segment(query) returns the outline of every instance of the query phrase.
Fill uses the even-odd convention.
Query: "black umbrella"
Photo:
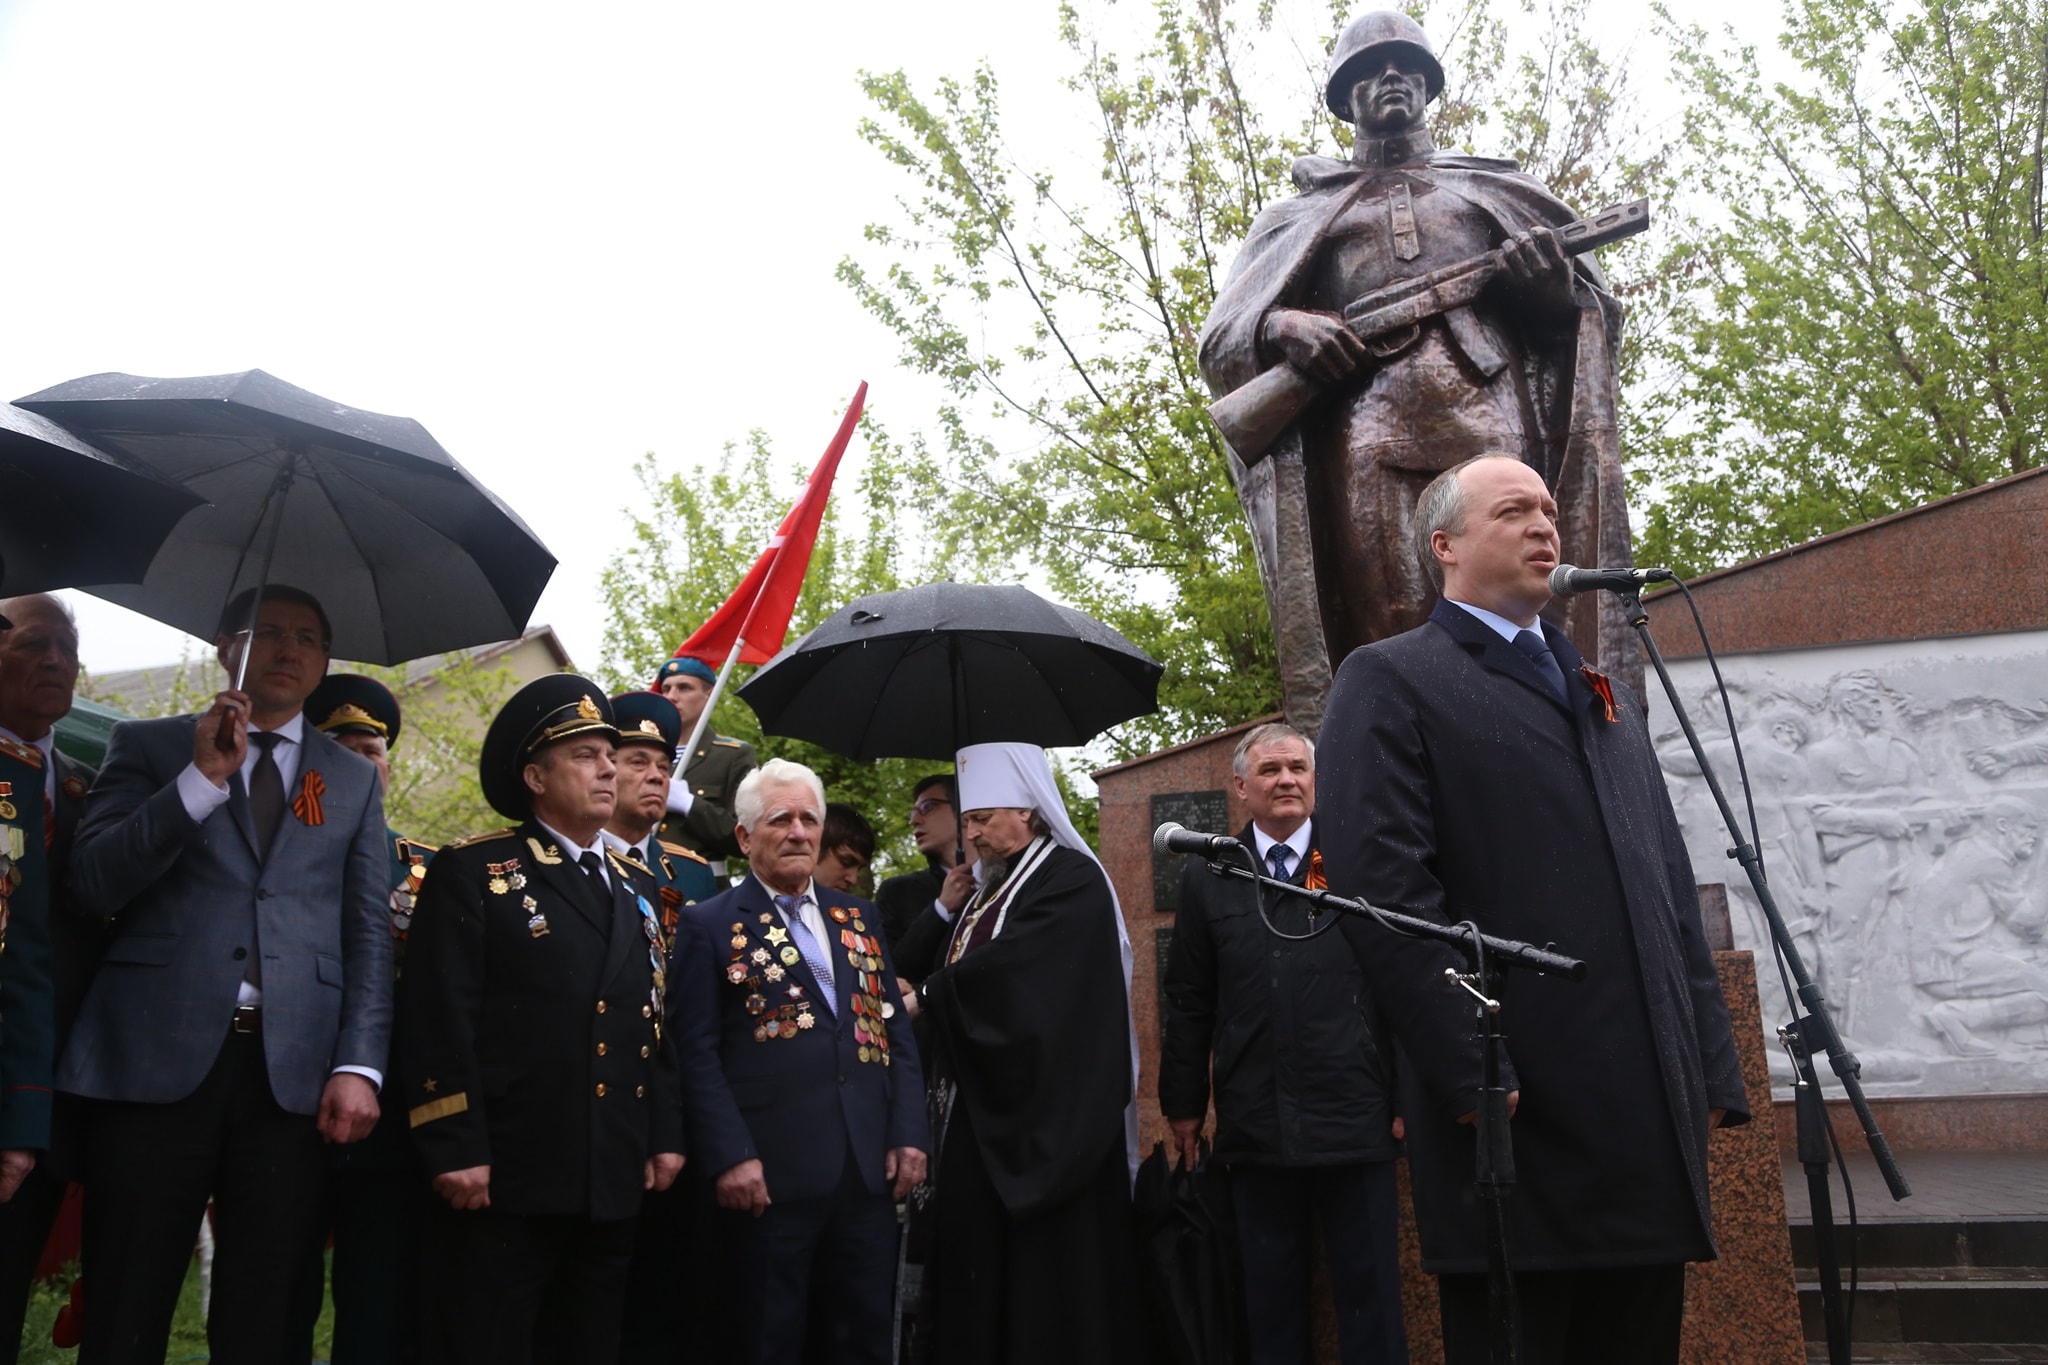
[[[169,537],[137,587],[95,587],[96,594],[204,638],[213,636],[223,605],[237,593],[265,582],[287,583],[316,594],[332,620],[335,656],[382,665],[519,636],[557,561],[523,522],[463,469],[418,422],[344,406],[254,370],[237,374],[171,380],[106,373],[70,381],[17,401],[89,439],[195,490],[212,504],[186,518]]]
[[[906,757],[949,759],[966,744],[1010,741],[1057,747],[1082,744],[1121,721],[1154,711],[1162,667],[1113,629],[1080,612],[1049,602],[1021,586],[938,583],[856,599],[769,662],[737,692],[756,711],[767,733],[802,739],[855,758]]]
[[[46,591],[56,588],[141,580],[169,531],[203,499],[184,487],[98,449],[37,413],[0,403],[0,597]]]

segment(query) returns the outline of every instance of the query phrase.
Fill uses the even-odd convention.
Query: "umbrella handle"
[[[264,551],[244,640],[235,671],[234,690],[243,691],[249,657],[253,644],[257,622],[282,526],[285,499],[295,478],[296,451],[287,450],[285,461],[265,498],[264,506],[257,520],[258,529],[273,502],[280,509],[272,527]],[[218,735],[216,741],[224,751],[232,748],[231,742],[224,742]],[[247,563],[247,546],[241,561]]]

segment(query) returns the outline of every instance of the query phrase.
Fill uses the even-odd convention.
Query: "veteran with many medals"
[[[372,1365],[420,1358],[419,1234],[426,1205],[421,1172],[402,1106],[386,1104],[371,1135],[360,1143],[329,1148],[328,1216],[320,1238],[309,1249],[300,1295],[305,1349],[309,1356],[326,1280],[323,1249],[332,1236],[331,1284],[334,1307],[331,1365]],[[388,795],[391,754],[399,739],[404,718],[398,700],[383,683],[362,674],[328,674],[307,699],[303,713],[314,728],[372,763]],[[402,979],[406,943],[414,902],[435,849],[399,834],[387,824],[385,841],[391,857],[388,879],[395,980]]]
[[[604,848],[600,834],[616,803],[615,727],[605,693],[586,679],[562,673],[535,680],[511,697],[487,731],[479,767],[484,795],[517,826],[450,844],[435,858],[418,894],[402,981],[396,1095],[438,1199],[428,1225],[427,1327],[430,1348],[440,1359],[493,1365],[610,1360],[618,1354],[627,1268],[644,1191],[671,1185],[683,1163],[672,1044],[665,1035],[666,973],[654,881],[642,867]]]
[[[811,769],[778,758],[749,775],[736,793],[737,837],[751,869],[738,887],[686,911],[677,945],[676,1017],[692,1151],[715,1185],[736,1284],[745,1357],[752,1365],[786,1365],[805,1360],[884,1365],[892,1359],[891,1324],[898,1227],[894,1204],[924,1177],[929,1143],[917,1049],[906,1024],[892,963],[871,903],[821,886],[813,878],[825,808],[823,787]]]
[[[618,797],[603,836],[607,846],[650,874],[661,898],[657,907],[666,955],[671,949],[683,910],[724,890],[702,855],[655,836],[663,816],[676,750],[682,738],[680,713],[663,695],[642,691],[612,697],[613,716],[620,736],[616,754]],[[629,1274],[621,1357],[623,1365],[677,1360],[680,1347],[676,1326],[677,1294],[687,1282],[695,1293],[699,1278],[692,1257],[704,1244],[691,1207],[705,1201],[690,1181],[680,1180],[665,1191],[650,1192],[643,1201]]]

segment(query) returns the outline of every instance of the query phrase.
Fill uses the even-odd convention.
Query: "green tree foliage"
[[[466,651],[442,656],[429,670],[417,665],[388,667],[357,665],[352,668],[383,681],[399,700],[403,722],[398,746],[391,753],[392,778],[384,799],[387,824],[404,835],[436,847],[505,823],[484,799],[478,773],[482,739],[490,720],[517,686],[510,668],[502,663],[483,664]]]
[[[809,468],[778,465],[763,434],[756,431],[743,446],[728,444],[717,463],[685,473],[665,473],[650,455],[635,470],[644,495],[632,512],[631,541],[612,559],[603,576],[607,612],[602,679],[613,692],[646,685],[655,670],[733,591],[792,504]],[[888,445],[895,458],[842,465],[791,622],[792,641],[854,598],[943,577],[973,578],[971,563],[958,558],[957,543],[940,524],[943,495],[934,472],[918,460],[916,442],[894,444],[870,418],[862,425],[871,446]],[[830,799],[849,803],[877,826],[879,872],[885,875],[918,866],[908,832],[909,795],[916,779],[951,767],[928,759],[852,760],[806,743],[765,736],[751,709],[733,694],[755,670],[737,667],[712,719],[715,730],[750,742],[762,757],[780,757],[807,764],[821,775]]]
[[[1238,0],[1157,0],[1143,11],[1106,1],[1088,12],[1065,4],[1058,17],[1076,69],[1067,90],[1098,132],[1100,176],[1074,187],[1024,165],[1005,131],[994,67],[920,87],[903,71],[862,76],[876,112],[861,131],[906,183],[899,220],[867,227],[865,252],[842,263],[840,277],[901,342],[903,364],[944,381],[951,398],[926,440],[900,448],[937,467],[956,494],[946,506],[956,533],[992,562],[1030,564],[1062,598],[1114,625],[1166,664],[1159,716],[1119,728],[1111,742],[1123,754],[1189,738],[1278,708],[1280,690],[1265,600],[1195,358],[1197,336],[1239,242],[1262,207],[1293,192],[1288,168],[1303,153],[1343,154],[1350,130],[1321,106],[1322,66],[1348,4],[1278,17],[1275,6]],[[1511,156],[1586,208],[1668,189],[1669,148],[1644,134],[1623,68],[1590,40],[1586,0],[1566,0],[1508,23],[1478,0],[1421,16],[1443,54],[1452,85],[1431,112],[1438,143]],[[1646,282],[1622,289],[1653,301],[1667,291],[1661,269],[1643,271]]]
[[[1697,571],[1778,549],[2035,466],[2048,413],[2048,276],[2043,249],[2043,141],[2048,132],[2048,17],[2040,0],[1788,0],[1780,42],[1791,73],[1770,81],[1754,47],[1717,46],[1659,11],[1695,109],[1689,160],[1710,222],[1687,266],[1698,289],[1697,307],[1663,335],[1654,365],[1672,380],[1645,408],[1651,426],[1635,487],[1654,496],[1641,558]]]

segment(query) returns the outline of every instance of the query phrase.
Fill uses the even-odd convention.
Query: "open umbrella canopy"
[[[939,583],[856,599],[769,662],[737,692],[758,714],[767,733],[801,739],[856,758],[903,757],[951,759],[961,747],[976,743],[1019,742],[1058,747],[1083,744],[1116,723],[1154,711],[1162,666],[1109,626],[1018,586]]]
[[[196,493],[96,447],[39,414],[0,403],[0,597],[91,584],[140,581],[168,532],[202,500]]]
[[[227,375],[163,380],[110,373],[79,378],[18,400],[20,405],[197,492],[211,504],[182,521],[136,586],[94,586],[93,593],[200,636],[212,638],[223,606],[239,591],[264,582],[287,583],[317,595],[334,625],[333,655],[380,665],[519,636],[557,562],[520,518],[466,472],[417,421],[347,407],[255,370]]]

